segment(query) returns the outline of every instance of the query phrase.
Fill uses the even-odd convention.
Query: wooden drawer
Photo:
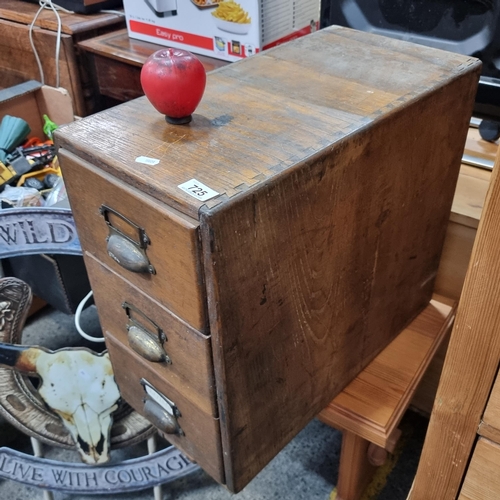
[[[201,282],[199,259],[198,226],[196,222],[153,200],[141,193],[116,180],[62,148],[58,153],[64,165],[64,176],[68,189],[76,193],[82,193],[81,203],[71,204],[83,249],[94,256],[187,322],[199,331],[206,331],[205,297]],[[137,226],[144,229],[149,241],[145,250],[145,255],[154,268],[155,274],[148,272],[131,272],[109,256],[107,238],[111,232],[100,210],[103,205],[117,212]],[[108,212],[110,223],[134,241],[140,241],[138,230],[112,213]],[[115,257],[122,260],[113,249]]]
[[[497,500],[500,496],[500,476],[498,473],[498,465],[500,462],[500,445],[483,438],[479,438],[470,463],[458,500]]]
[[[217,416],[210,339],[206,336],[196,331],[173,315],[159,304],[146,296],[131,284],[97,261],[92,255],[86,254],[85,261],[94,292],[101,324],[104,331],[112,332],[117,341],[129,348],[127,325],[137,325],[142,329],[139,333],[142,337],[144,332],[152,332],[145,337],[149,341],[154,336],[158,337],[155,327],[159,327],[165,335],[164,349],[171,363],[147,361],[156,374],[164,379],[204,411]]]
[[[141,381],[145,380],[164,396],[174,403],[180,414],[177,421],[184,435],[166,434],[162,432],[165,438],[181,450],[189,457],[196,462],[218,481],[224,482],[224,477],[221,452],[219,420],[208,414],[190,401],[163,378],[159,377],[155,369],[145,360],[126,347],[110,332],[106,332],[107,345],[114,370],[115,378],[121,392],[122,397],[138,412],[155,423],[151,418],[151,414],[145,411],[145,400],[147,395]]]

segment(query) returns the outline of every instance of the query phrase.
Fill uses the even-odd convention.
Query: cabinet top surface
[[[211,208],[224,203],[239,193],[297,166],[314,160],[324,151],[340,145],[347,138],[452,80],[462,73],[472,71],[479,72],[480,62],[472,58],[339,27],[331,27],[244,60],[224,67],[208,75],[205,94],[189,125],[170,125],[143,97],[78,121],[63,128],[57,134],[57,143],[133,186],[197,219],[201,205]],[[177,186],[194,179],[220,194],[207,201],[200,201]],[[139,156],[159,160],[156,165],[147,165],[136,161]]]

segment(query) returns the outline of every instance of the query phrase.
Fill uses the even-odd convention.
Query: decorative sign
[[[195,179],[190,180],[177,186],[185,192],[201,201],[206,201],[214,197],[219,195],[219,193],[200,182]]]
[[[31,208],[7,209],[0,211],[0,258],[44,253],[81,255],[82,253],[71,210],[66,208],[45,208],[35,207]]]
[[[111,465],[92,466],[51,460],[44,458],[39,458],[7,448],[0,448],[0,477],[22,483],[30,486],[75,494],[116,494],[150,488],[180,478],[200,468],[191,462],[178,450],[174,447],[170,447],[153,454]]]

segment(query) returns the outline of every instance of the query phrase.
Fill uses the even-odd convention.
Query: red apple
[[[140,78],[143,91],[156,110],[165,115],[167,122],[177,124],[190,123],[192,114],[200,102],[205,88],[206,80],[206,75],[204,67],[197,57],[183,49],[165,48],[153,53],[147,60],[142,68]]]

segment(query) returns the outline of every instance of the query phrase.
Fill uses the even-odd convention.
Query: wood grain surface
[[[496,379],[490,394],[487,405],[478,430],[478,434],[496,442],[496,443],[500,443],[500,382],[497,374],[497,379]],[[498,464],[500,464],[499,460]]]
[[[498,465],[500,462],[500,445],[483,438],[480,438],[477,443],[467,472],[463,486],[457,500],[498,500],[500,491],[500,476],[498,473]]]
[[[489,160],[494,161],[496,157],[499,141],[492,142],[486,141],[481,138],[478,128],[471,128],[467,137],[466,143],[465,144],[464,153],[473,156]]]
[[[448,98],[442,93],[431,94],[373,127],[365,127],[356,140],[345,142],[329,155],[296,165],[292,172],[238,198],[203,214],[201,223],[209,301],[211,325],[217,386],[224,389],[219,396],[228,486],[237,491],[251,478],[381,350],[426,304],[431,294],[462,152],[452,145],[464,143],[467,125],[460,110],[454,118],[437,124],[433,119],[436,113],[445,117],[456,95],[471,104],[474,75],[469,82],[451,84]],[[447,153],[442,147],[453,127],[458,132]],[[414,123],[426,123],[416,135],[408,133]],[[415,166],[436,165],[427,170]],[[456,165],[448,170],[442,165]]]
[[[85,52],[90,60],[89,65],[93,74],[99,94],[112,98],[120,102],[127,101],[144,95],[140,81],[140,73],[142,66],[151,54],[166,47],[164,46],[138,40],[129,37],[126,29],[124,29],[91,38],[78,42],[78,47],[81,51]],[[196,55],[208,72],[228,64],[228,62],[200,55]]]
[[[499,158],[498,155],[478,231],[458,309],[456,322],[451,338],[435,403],[413,487],[409,497],[410,500],[426,500],[430,498],[445,500],[456,498],[471,452],[491,388],[496,375],[500,358],[500,338],[498,334],[498,324],[500,320],[500,261],[497,256],[500,240],[500,184],[498,180]]]

